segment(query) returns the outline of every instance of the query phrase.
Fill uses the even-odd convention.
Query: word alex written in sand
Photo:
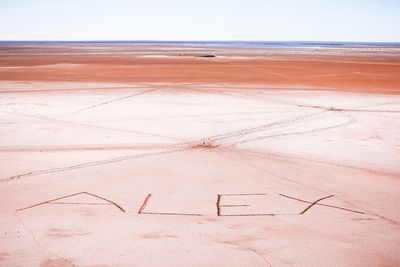
[[[353,213],[364,214],[366,213],[354,210],[334,205],[320,203],[321,201],[333,197],[333,195],[326,196],[312,201],[305,200],[283,194],[278,194],[279,197],[298,202],[302,204],[302,208],[300,212],[294,213],[235,213],[231,209],[240,208],[240,212],[243,208],[247,208],[253,206],[246,203],[232,204],[224,204],[227,198],[235,198],[236,201],[243,197],[247,199],[265,197],[267,193],[240,193],[236,194],[217,194],[216,201],[216,216],[265,216],[288,215],[302,215],[309,211],[312,207],[316,205],[339,210]],[[113,206],[125,214],[126,211],[123,207],[115,202],[101,196],[87,192],[80,192],[73,194],[67,195],[56,198],[18,209],[17,212],[38,207],[43,205],[58,204],[81,205],[108,205]],[[153,212],[149,210],[148,206],[151,200],[152,195],[149,193],[144,200],[137,213],[140,215],[165,215],[188,216],[205,216],[204,214],[192,213],[160,212]],[[76,197],[88,197],[93,200],[89,202],[76,201]]]

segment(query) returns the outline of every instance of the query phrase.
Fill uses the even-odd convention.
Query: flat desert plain
[[[400,51],[397,47],[303,48],[209,46],[183,43],[1,43],[0,52],[0,266],[400,266]]]

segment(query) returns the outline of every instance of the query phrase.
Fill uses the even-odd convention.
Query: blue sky
[[[19,0],[0,0],[0,40],[220,40],[311,41],[347,41],[400,42],[400,0],[285,0],[201,0],[195,1],[185,0]]]

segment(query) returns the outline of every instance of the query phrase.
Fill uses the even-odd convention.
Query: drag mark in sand
[[[103,203],[92,203],[76,202],[57,202],[53,203],[49,202],[51,203],[47,203],[45,204],[61,205],[111,205],[113,204]]]
[[[54,203],[50,203],[58,200],[65,199],[70,197],[77,196],[83,194],[85,194],[101,200],[103,200],[109,203],[109,205],[113,205],[117,208],[122,212],[126,212],[125,211],[121,206],[114,202],[103,197],[87,192],[78,192],[80,193],[76,193],[68,195],[42,202],[29,206],[15,210],[18,211],[16,212],[37,207],[41,205],[48,204],[74,204],[78,205],[87,204],[85,205],[93,204],[98,205],[100,204],[105,205],[107,204],[97,203],[60,203],[56,202]]]
[[[345,208],[332,205],[325,204],[319,203],[318,202],[326,198],[330,197],[334,196],[333,195],[320,199],[315,202],[311,202],[307,201],[297,198],[282,194],[279,194],[280,196],[295,200],[301,202],[310,204],[323,206],[332,208],[339,209],[355,213],[362,214],[367,214],[364,212],[358,211]],[[305,211],[304,209],[303,213],[308,210],[308,209],[312,207],[310,205]]]
[[[219,193],[217,196],[216,208],[217,206],[217,216],[220,216],[220,204],[221,196]]]
[[[148,194],[141,206],[138,212],[138,214],[158,215],[164,215],[181,216],[205,216],[201,214],[191,213],[182,213],[164,212],[146,212],[144,211],[152,195],[150,194]]]
[[[216,204],[217,208],[217,216],[230,216],[228,217],[237,216],[237,217],[244,216],[271,216],[294,215],[302,215],[304,214],[315,205],[318,205],[338,209],[343,210],[349,212],[360,214],[367,214],[364,212],[358,211],[332,205],[318,203],[321,201],[332,197],[335,195],[330,195],[319,199],[313,202],[306,201],[301,199],[282,194],[278,194],[279,196],[298,201],[304,203],[311,204],[304,209],[304,210],[297,214],[279,214],[275,213],[245,214],[222,214],[221,207],[248,207],[252,205],[245,204],[225,205],[221,204],[222,196],[259,196],[268,195],[265,193],[256,193],[252,194],[217,194],[217,200]]]
[[[147,206],[147,204],[151,196],[151,194],[148,194],[140,208],[138,212],[138,214],[141,214],[146,206]]]
[[[268,194],[264,193],[238,193],[236,194],[218,194],[217,196],[217,200],[216,204],[217,208],[217,216],[224,217],[244,217],[249,216],[247,217],[256,216],[267,216],[284,215],[282,214],[269,214],[265,213],[255,214],[222,214],[221,209],[223,207],[248,207],[252,205],[245,204],[225,205],[221,204],[221,203],[222,196],[264,196]],[[289,214],[284,214],[287,215]]]
[[[324,197],[317,200],[312,203],[306,208],[301,212],[300,211],[299,215],[303,215],[304,214],[312,207],[318,203],[318,202],[328,198],[333,197],[333,195],[329,195],[329,196]]]

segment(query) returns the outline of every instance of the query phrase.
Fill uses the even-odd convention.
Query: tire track
[[[149,136],[160,137],[165,138],[176,141],[183,142],[187,143],[188,141],[182,138],[160,135],[161,134],[150,133],[133,130],[116,128],[97,125],[79,122],[73,122],[71,121],[58,119],[49,117],[36,115],[27,114],[16,112],[12,112],[1,110],[0,111],[0,112],[33,118],[47,121],[54,122],[76,126],[79,126],[87,128],[95,128],[105,130],[120,132],[137,134]]]
[[[111,103],[120,101],[126,99],[141,95],[154,91],[159,90],[157,89],[150,89],[142,92],[133,94],[126,96],[113,99],[106,101],[93,105],[78,110],[64,115],[64,116],[73,115],[80,113],[80,112],[95,108],[100,106],[109,104]]]
[[[174,149],[181,147],[183,145],[176,143],[140,143],[138,144],[87,144],[65,145],[49,145],[27,146],[0,146],[0,152],[32,152],[63,151],[80,151],[101,150],[105,151],[112,150],[157,150],[169,148]]]
[[[247,128],[242,129],[222,134],[212,136],[207,138],[212,142],[222,140],[222,141],[227,139],[237,137],[241,137],[247,135],[272,129],[285,127],[289,126],[294,123],[304,122],[309,120],[313,120],[320,119],[322,114],[326,113],[325,116],[329,116],[326,111],[316,113],[303,115],[287,119],[282,121],[278,121]]]
[[[345,127],[346,127],[353,124],[357,122],[357,119],[353,116],[348,115],[346,114],[348,118],[348,121],[341,123],[336,125],[318,128],[316,128],[309,130],[293,132],[277,134],[260,136],[250,139],[242,140],[226,144],[232,146],[245,143],[259,141],[264,139],[277,137],[288,136],[304,134],[308,134],[318,132],[325,131],[338,128]]]
[[[298,107],[312,108],[326,110],[336,111],[355,112],[367,112],[386,113],[400,113],[400,110],[391,110],[375,109],[377,110],[371,109],[366,109],[348,108],[341,108],[329,107],[314,105],[307,105],[299,104]]]
[[[184,149],[180,149],[176,150],[170,150],[158,152],[149,153],[145,153],[133,155],[129,155],[120,157],[113,158],[105,160],[95,161],[79,164],[69,166],[65,167],[53,168],[46,169],[33,171],[1,179],[0,178],[0,182],[7,182],[20,179],[43,174],[48,174],[62,172],[85,168],[98,166],[115,163],[123,161],[141,158],[145,158],[154,156],[165,155],[178,152],[184,151]]]
[[[333,114],[331,111],[323,111],[318,113],[308,114],[304,115],[287,119],[282,121],[278,121],[257,126],[242,129],[230,132],[223,134],[216,135],[206,138],[208,144],[213,144],[213,146],[221,145],[228,146],[234,146],[240,144],[257,141],[268,138],[312,133],[317,132],[348,126],[357,122],[357,120],[355,117],[340,111],[333,111],[335,112],[340,113],[346,116],[349,119],[345,122],[330,126],[311,129],[309,130],[299,131],[286,133],[282,133],[266,135],[262,135],[257,137],[239,140],[242,138],[251,134],[261,133],[266,132],[270,130],[284,128],[294,127],[297,125],[304,123],[321,120],[322,119],[327,118]],[[238,140],[227,143],[225,142],[230,139],[238,139]],[[220,141],[220,144],[216,144],[215,141]]]
[[[0,94],[5,93],[3,94],[10,93],[38,93],[42,92],[46,93],[53,92],[62,92],[79,91],[83,91],[87,90],[90,91],[109,90],[128,89],[132,89],[132,85],[128,87],[125,86],[121,87],[100,87],[80,88],[70,88],[50,89],[38,89],[28,90],[30,89],[24,90],[0,90]]]
[[[292,127],[297,124],[322,119],[331,115],[331,112],[325,110],[317,113],[308,114],[291,118],[281,121],[263,124],[258,126],[250,127],[233,131],[223,134],[216,135],[206,138],[207,144],[203,139],[188,143],[187,141],[175,145],[189,145],[190,148],[203,148],[201,147],[214,148],[218,146],[211,144],[216,141],[221,141],[223,142],[230,139],[238,138],[242,138],[247,135],[258,133],[277,128]],[[36,175],[60,172],[76,169],[101,165],[142,157],[170,153],[177,151],[181,151],[188,148],[184,146],[185,147],[175,150],[170,150],[161,152],[138,154],[140,155],[130,155],[122,157],[114,158],[108,160],[96,161],[74,165],[68,167],[52,168],[34,171],[1,179],[0,182],[5,182]],[[264,135],[249,139],[240,140],[240,139],[227,144],[228,145],[233,146],[244,143],[257,141],[262,139],[283,136],[303,134],[326,130],[349,125],[358,121],[353,117],[348,116],[350,121],[337,125],[302,131],[269,135]],[[59,120],[48,118],[40,118],[56,121]],[[122,99],[119,98],[114,101],[118,101]],[[156,89],[152,89],[146,91],[152,91]],[[80,125],[82,124],[78,123],[76,124]]]

